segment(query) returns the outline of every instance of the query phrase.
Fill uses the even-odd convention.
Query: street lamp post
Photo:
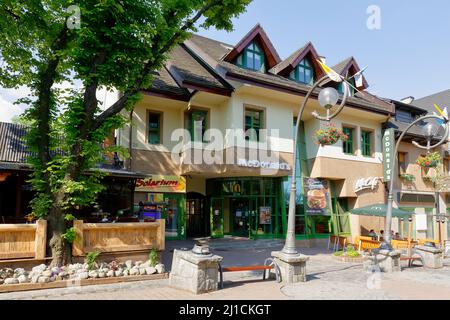
[[[438,132],[439,126],[433,123],[430,123],[424,127],[424,134],[427,139],[427,145],[423,146],[414,141],[412,142],[416,147],[429,151],[440,146],[446,142],[449,136],[450,129],[449,128],[449,119],[435,115],[426,115],[416,120],[407,127],[403,132],[397,141],[394,153],[394,164],[391,177],[389,191],[387,209],[386,216],[385,235],[384,240],[380,248],[382,250],[393,251],[391,244],[391,234],[390,234],[392,222],[392,213],[394,198],[394,179],[399,147],[403,139],[409,130],[414,127],[414,126],[427,120],[436,120],[443,121],[445,125],[445,132],[442,139],[436,145],[431,145],[431,140]]]
[[[282,251],[283,255],[294,256],[299,254],[296,249],[295,238],[295,221],[296,199],[296,192],[297,186],[296,173],[297,153],[299,129],[303,113],[309,99],[316,88],[330,78],[328,76],[324,76],[316,82],[307,94],[302,104],[298,114],[294,135],[294,147],[290,197],[289,202],[288,227],[285,245]],[[330,116],[331,108],[335,106],[339,99],[339,95],[336,89],[329,87],[322,89],[319,94],[318,99],[321,106],[325,108],[327,113],[326,117],[321,117],[317,112],[313,112],[313,115],[316,119],[324,121],[329,121],[337,116],[344,109],[349,93],[349,86],[344,80],[344,95],[338,109]]]

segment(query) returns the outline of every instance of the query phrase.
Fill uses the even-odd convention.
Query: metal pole
[[[317,81],[309,91],[305,97],[298,114],[294,133],[293,160],[291,182],[291,186],[289,202],[288,227],[285,245],[281,252],[290,255],[294,255],[298,254],[295,242],[295,222],[296,200],[296,187],[297,183],[296,176],[296,169],[298,146],[298,141],[299,129],[303,113],[309,99],[316,88],[326,80],[330,78],[326,75]],[[344,96],[340,106],[337,111],[325,120],[329,120],[337,116],[342,111],[348,97],[348,85],[344,85]],[[323,118],[314,113],[315,118],[322,120]]]
[[[381,249],[386,250],[392,251],[390,231],[391,231],[392,219],[392,212],[394,199],[394,195],[393,191],[394,187],[394,179],[396,172],[398,152],[400,145],[404,137],[411,128],[417,124],[429,119],[438,119],[445,122],[446,126],[444,135],[441,141],[439,141],[436,145],[430,146],[428,143],[427,147],[424,147],[415,142],[413,142],[414,145],[422,149],[433,149],[445,143],[449,136],[449,131],[448,120],[438,116],[434,115],[428,115],[420,118],[416,120],[411,124],[408,127],[401,135],[398,140],[394,152],[394,165],[392,171],[392,176],[390,181],[390,185],[388,199],[386,216],[385,237]]]

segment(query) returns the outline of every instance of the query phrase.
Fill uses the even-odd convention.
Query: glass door
[[[245,198],[232,198],[230,201],[231,216],[230,214],[231,221],[230,225],[232,226],[232,235],[239,237],[249,237],[249,226],[250,228],[249,222],[250,216],[249,199]]]
[[[184,228],[183,209],[184,196],[175,194],[165,194],[164,198],[165,206],[165,213],[166,227],[165,234],[167,239],[182,239],[184,236]]]
[[[224,199],[222,198],[212,198],[211,201],[210,211],[211,232],[211,236],[214,238],[220,238],[224,237]]]

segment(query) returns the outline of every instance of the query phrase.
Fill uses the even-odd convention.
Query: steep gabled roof
[[[355,58],[352,56],[342,61],[336,65],[331,68],[338,73],[343,76],[346,76],[348,72],[351,76],[357,73],[361,70]],[[364,74],[363,77],[363,86],[358,88],[358,89],[363,90],[367,89],[369,86],[366,80]]]
[[[434,109],[434,104],[436,104],[442,108],[446,107],[450,109],[450,89],[440,92],[436,93],[416,100],[412,102],[412,104],[418,107],[425,109],[430,112],[436,112],[435,107]]]
[[[321,67],[317,62],[320,58],[312,43],[308,42],[306,45],[296,51],[290,56],[286,59],[278,64],[269,71],[274,74],[285,76],[289,75],[291,71],[295,69],[302,59],[308,57],[313,66],[314,71],[318,78],[322,77],[325,73]]]
[[[257,40],[261,46],[266,58],[268,70],[281,62],[281,59],[278,54],[272,43],[264,30],[259,23],[228,53],[223,60],[227,62],[233,62],[244,50],[252,41]]]
[[[0,162],[22,163],[26,163],[27,159],[30,155],[28,148],[25,141],[25,135],[27,134],[28,128],[23,125],[10,123],[0,122]]]

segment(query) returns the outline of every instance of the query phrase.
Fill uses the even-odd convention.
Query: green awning
[[[350,210],[351,214],[367,216],[371,216],[384,217],[386,216],[387,206],[386,204],[374,204],[376,205],[371,205],[366,207],[355,209]],[[413,213],[393,208],[392,212],[392,216],[394,217],[401,218],[409,218]]]

